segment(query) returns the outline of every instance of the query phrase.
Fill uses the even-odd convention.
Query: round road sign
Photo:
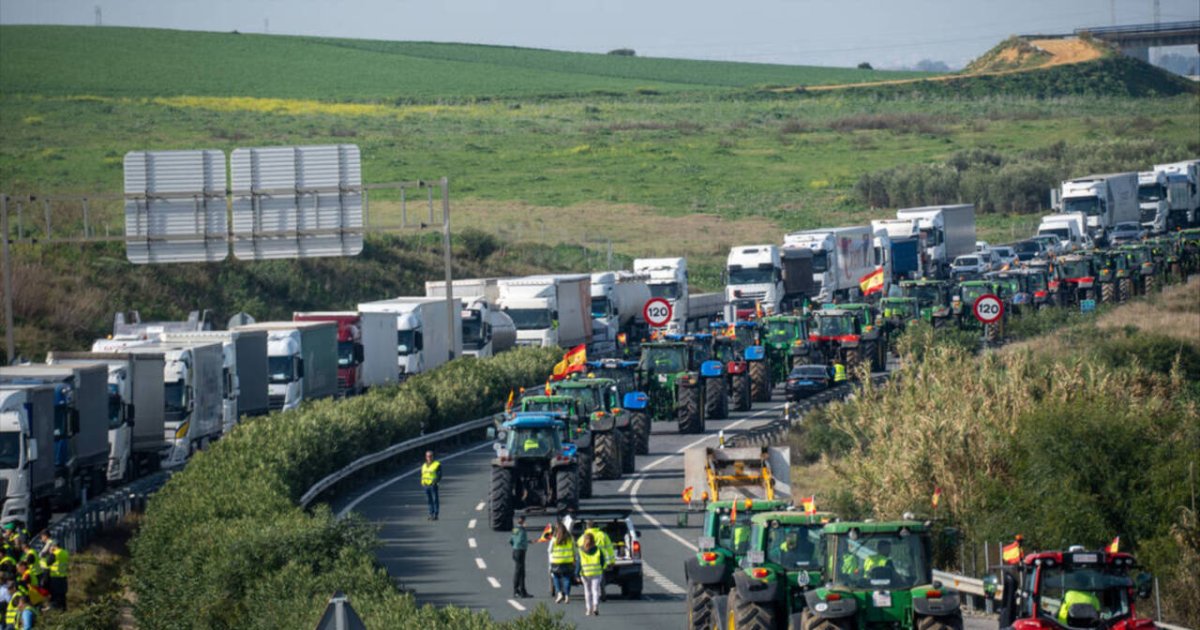
[[[673,308],[669,301],[663,298],[655,297],[646,302],[643,309],[643,316],[648,325],[655,327],[662,327],[667,325],[671,321],[673,313]]]
[[[996,295],[990,294],[984,294],[975,300],[973,307],[974,316],[982,323],[987,324],[995,323],[1003,316],[1004,310],[1004,306],[1002,302]]]

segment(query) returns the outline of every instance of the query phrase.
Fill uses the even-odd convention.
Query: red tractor
[[[1064,628],[1082,628],[1108,630],[1152,630],[1156,627],[1151,619],[1138,616],[1135,607],[1136,599],[1150,596],[1153,578],[1147,573],[1139,573],[1134,579],[1129,576],[1136,563],[1134,557],[1126,553],[1110,553],[1106,551],[1086,551],[1081,547],[1072,547],[1067,551],[1052,551],[1027,554],[1015,567],[1007,568],[1003,574],[1003,595],[998,628],[1017,630],[1058,630]],[[995,586],[995,578],[988,578],[990,585]]]

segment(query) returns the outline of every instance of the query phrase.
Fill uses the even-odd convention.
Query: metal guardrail
[[[106,492],[95,499],[91,499],[45,529],[71,552],[77,552],[85,548],[100,531],[116,526],[128,513],[144,511],[150,495],[157,491],[167,482],[174,471],[163,470]]]
[[[466,422],[462,424],[398,443],[380,451],[366,455],[355,460],[346,466],[318,481],[306,491],[299,500],[301,507],[307,508],[317,497],[343,481],[365,469],[404,453],[440,442],[447,439],[459,437],[463,434],[493,425],[497,417],[503,414],[494,414],[486,417]]]

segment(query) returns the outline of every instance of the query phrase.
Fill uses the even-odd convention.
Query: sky
[[[852,66],[865,61],[876,67],[908,67],[923,59],[939,60],[958,68],[1012,34],[1068,33],[1079,27],[1154,22],[1154,0],[742,0],[265,0],[0,0],[0,24],[96,24],[98,8],[104,26],[133,26],[212,31],[232,31],[394,40],[478,43],[600,53],[619,48],[633,48],[639,56],[814,65]],[[1200,20],[1200,0],[1157,0],[1162,21]],[[1172,51],[1196,54],[1195,47],[1178,47]]]

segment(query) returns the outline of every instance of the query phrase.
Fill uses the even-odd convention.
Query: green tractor
[[[806,604],[798,619],[792,617],[792,627],[805,630],[867,630],[877,628],[892,628],[900,630],[962,630],[963,623],[958,594],[946,589],[932,578],[932,537],[927,523],[913,519],[887,522],[839,522],[826,524],[822,531],[823,585],[805,592]]]
[[[594,441],[588,416],[581,407],[580,400],[572,396],[535,394],[522,396],[517,413],[528,414],[538,413],[551,415],[563,422],[562,443],[575,445],[578,462],[579,484],[578,493],[581,499],[592,497],[593,481]],[[516,417],[516,414],[509,413],[508,418]]]
[[[762,329],[761,334],[771,386],[785,381],[795,364],[804,362],[808,354],[807,336],[807,327],[804,318],[796,315],[776,315],[760,319]]]
[[[880,370],[884,366],[883,353],[886,349],[882,346],[879,331],[872,326],[864,324],[862,315],[858,311],[841,309],[836,307],[823,309],[812,312],[813,323],[810,328],[809,341],[816,361],[822,363],[842,362],[851,372],[860,363],[866,362],[874,372]]]
[[[1014,316],[1024,314],[1029,296],[1025,291],[1023,280],[1020,274],[1013,270],[1004,270],[1006,271],[990,272],[984,275],[985,280],[992,283],[996,291],[996,295],[1004,304],[1009,314]]]
[[[698,547],[698,552],[685,561],[685,575],[688,582],[688,627],[695,630],[709,630],[716,625],[717,606],[715,599],[728,594],[734,583],[734,575],[750,547],[751,519],[755,514],[787,510],[790,504],[787,500],[737,500],[708,501]],[[737,502],[737,515],[731,512]]]
[[[630,424],[634,438],[634,452],[641,455],[648,454],[651,430],[650,419],[646,409],[648,397],[637,389],[637,361],[610,358],[588,361],[588,377],[612,379],[617,386],[622,408],[630,413]]]
[[[952,299],[952,311],[955,315],[959,330],[981,330],[985,338],[989,341],[994,341],[1001,336],[1008,316],[1008,309],[996,323],[984,325],[974,315],[974,304],[981,296],[989,294],[997,295],[997,288],[993,282],[988,280],[969,280],[959,284]]]
[[[682,341],[689,344],[689,370],[698,373],[704,390],[704,417],[714,419],[724,419],[729,417],[731,394],[724,363],[715,357],[713,345],[714,334],[706,333],[689,333],[685,335],[667,335],[667,339]]]
[[[637,370],[637,389],[648,397],[646,408],[652,421],[663,421],[673,419],[678,423],[680,433],[690,434],[703,433],[705,429],[704,400],[704,387],[699,374],[689,370],[689,344],[676,341],[659,341],[642,344],[640,360]]]
[[[1133,291],[1133,284],[1129,259],[1124,253],[1112,250],[1102,250],[1094,253],[1093,258],[1097,274],[1097,283],[1099,287],[1099,301],[1108,304],[1123,302],[1129,299]]]
[[[751,519],[750,543],[741,569],[735,572],[726,603],[727,617],[726,630],[773,630],[777,628],[800,629],[810,592],[823,583],[821,548],[823,528],[834,518],[829,514],[808,514],[792,511],[756,513]]]
[[[1180,241],[1180,255],[1182,271],[1185,275],[1200,272],[1200,228],[1191,228],[1179,232],[1178,237]]]
[[[1144,244],[1124,245],[1118,248],[1119,252],[1124,252],[1130,262],[1131,276],[1134,286],[1134,294],[1139,295],[1148,295],[1154,291],[1157,272],[1150,247]]]
[[[632,431],[630,414],[620,407],[616,382],[611,379],[591,378],[580,378],[552,383],[551,388],[554,394],[576,398],[587,417],[594,447],[594,474],[601,479],[617,479],[634,471],[634,436]]]
[[[935,328],[939,328],[951,321],[952,315],[950,308],[950,287],[946,281],[929,279],[903,280],[900,285],[903,297],[916,299],[920,310],[920,318]]]
[[[883,330],[884,334],[889,340],[905,329],[910,322],[918,320],[921,311],[918,300],[911,297],[885,297],[880,299],[878,306],[878,321]]]

